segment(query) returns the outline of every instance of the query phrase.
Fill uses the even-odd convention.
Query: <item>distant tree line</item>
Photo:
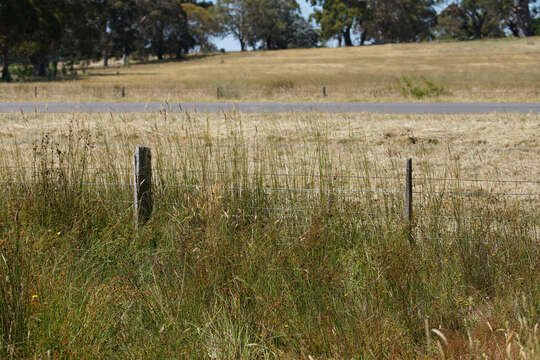
[[[11,58],[31,65],[34,77],[56,76],[59,61],[70,63],[77,60],[103,60],[106,67],[110,57],[119,57],[126,63],[129,55],[135,53],[142,56],[153,55],[161,59],[167,56],[179,57],[195,48],[206,50],[213,49],[209,37],[217,33],[219,27],[212,12],[212,3],[203,1],[157,0],[0,0],[0,53],[3,63],[2,80],[10,80],[9,65]]]
[[[25,64],[34,77],[56,77],[59,63],[71,64],[79,60],[102,60],[107,67],[110,57],[122,58],[125,65],[130,55],[179,58],[191,51],[216,51],[210,38],[231,35],[239,42],[242,51],[253,49],[282,49],[298,47],[315,47],[329,40],[336,40],[340,46],[362,45],[367,42],[376,43],[415,42],[439,38],[463,39],[477,39],[491,37],[540,35],[539,1],[523,0],[467,0],[455,1],[431,0],[310,0],[315,10],[309,21],[302,17],[297,0],[217,0],[213,1],[183,0],[0,0],[0,55],[2,59],[2,80],[10,81],[9,64],[14,61]]]
[[[312,16],[320,26],[320,33],[323,40],[335,39],[344,46],[352,46],[354,35],[361,46],[368,40],[385,43],[422,41],[439,38],[459,39],[459,40],[506,36],[510,34],[521,36],[539,35],[538,1],[524,0],[464,0],[458,1],[426,0],[311,0],[311,4],[317,7]],[[535,5],[535,11],[531,11],[529,5]],[[443,10],[437,13],[436,7]]]

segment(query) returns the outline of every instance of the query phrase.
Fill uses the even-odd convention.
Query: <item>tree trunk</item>
[[[8,51],[7,47],[4,47],[2,53],[3,68],[2,73],[2,80],[8,82],[12,79],[11,78],[9,72],[9,68]]]
[[[246,51],[246,43],[244,39],[239,39],[240,44],[241,48],[241,51],[244,52]]]
[[[123,51],[122,60],[123,65],[126,66],[128,65],[128,54],[129,56],[128,52],[127,47],[124,47]]]
[[[512,22],[512,23],[509,24],[508,27],[514,37],[518,37],[520,36],[520,32],[518,27],[517,24]]]
[[[33,76],[38,77],[46,77],[46,71],[48,63],[44,58],[44,57],[40,55],[36,55],[31,59],[33,66]]]
[[[361,35],[361,38],[360,45],[363,46],[365,45],[365,41],[367,40],[367,31],[363,31]]]
[[[47,65],[48,65],[46,61],[42,60],[39,65],[39,71],[38,73],[40,77],[46,77],[47,75]]]
[[[517,26],[519,30],[519,36],[523,37],[532,36],[531,27],[531,16],[529,6],[529,0],[515,0],[514,3],[515,4],[514,9],[517,21]]]
[[[475,35],[475,39],[480,39],[484,37],[484,35],[483,26],[485,21],[486,15],[474,14],[473,19],[473,26]]]
[[[349,26],[344,30],[343,34],[345,45],[345,46],[349,47],[353,46],[353,45],[351,37],[351,27]]]
[[[101,39],[100,43],[102,47],[102,54],[104,62],[104,67],[108,67],[109,65],[109,56],[110,50],[112,46],[110,37],[107,31],[107,23],[109,22],[106,22],[102,24],[101,33]]]

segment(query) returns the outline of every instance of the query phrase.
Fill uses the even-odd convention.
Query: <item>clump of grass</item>
[[[37,299],[37,295],[32,295],[31,282],[31,273],[29,263],[26,239],[21,237],[21,222],[19,210],[15,204],[8,205],[7,211],[2,214],[3,220],[11,223],[11,227],[6,227],[2,233],[2,240],[0,244],[0,354],[4,358],[16,358],[28,355],[26,351],[29,347],[29,316],[32,303]]]
[[[420,99],[426,97],[450,96],[453,94],[442,85],[436,84],[433,81],[423,77],[416,79],[412,77],[403,76],[400,78],[401,86],[401,91],[404,97],[408,97],[411,96],[415,98]]]
[[[226,99],[237,98],[239,97],[239,93],[237,89],[230,84],[220,84],[216,85],[216,95],[217,99]]]
[[[292,89],[296,86],[293,80],[289,79],[276,79],[268,82],[267,87],[271,90],[280,90],[284,91]]]

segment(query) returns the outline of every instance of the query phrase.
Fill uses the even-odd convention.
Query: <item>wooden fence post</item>
[[[36,99],[38,96],[38,90],[37,86],[35,87],[34,88],[34,95]]]
[[[126,96],[126,90],[124,86],[123,86],[121,90],[121,96],[124,97]]]
[[[406,224],[406,232],[410,243],[413,244],[414,240],[412,232],[413,230],[413,194],[412,171],[412,159],[408,158],[406,161],[406,170],[405,202],[405,207],[404,212]]]
[[[134,156],[134,207],[135,223],[137,227],[143,226],[149,219],[151,215],[153,207],[152,192],[152,178],[151,155],[150,149],[146,147],[137,147]]]
[[[323,97],[327,97],[326,87],[324,86],[323,85],[322,90]]]

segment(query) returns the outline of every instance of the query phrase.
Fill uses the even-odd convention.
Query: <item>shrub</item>
[[[401,85],[401,89],[403,96],[407,97],[411,96],[417,98],[431,97],[448,96],[452,95],[450,91],[446,89],[443,85],[435,84],[432,80],[422,77],[418,80],[416,80],[412,77],[402,76],[400,80]]]

